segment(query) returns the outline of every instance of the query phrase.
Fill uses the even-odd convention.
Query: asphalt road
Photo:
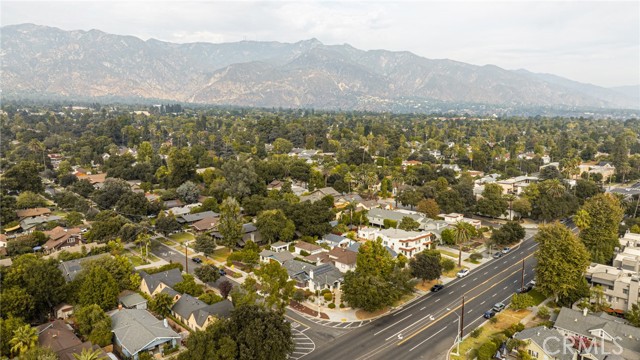
[[[354,360],[375,359],[444,359],[448,350],[454,343],[458,330],[458,319],[461,309],[461,297],[465,295],[464,321],[465,335],[484,321],[483,314],[498,302],[508,303],[510,298],[521,285],[522,278],[522,260],[524,259],[525,274],[524,279],[525,283],[534,278],[533,269],[535,261],[532,255],[537,245],[530,236],[520,246],[501,258],[492,260],[471,272],[467,277],[450,282],[441,292],[428,294],[395,311],[391,314],[374,321],[369,325],[348,332],[327,343],[318,345],[305,359],[350,359]]]

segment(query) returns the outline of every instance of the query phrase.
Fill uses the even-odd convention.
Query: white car
[[[504,247],[502,251],[503,254],[506,254],[510,252],[511,250],[511,248],[509,247]]]
[[[456,275],[458,278],[462,278],[468,275],[469,274],[469,270],[467,269],[463,269],[459,271]]]

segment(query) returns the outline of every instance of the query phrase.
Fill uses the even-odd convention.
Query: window
[[[623,289],[623,294],[628,295],[629,293],[629,289],[625,289],[627,288]]]
[[[534,351],[530,350],[528,350],[529,355],[530,355],[535,358],[538,358],[538,353]]]

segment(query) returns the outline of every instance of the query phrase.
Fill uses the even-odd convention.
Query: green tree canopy
[[[293,239],[295,232],[295,224],[285,216],[284,212],[278,208],[274,210],[265,210],[258,214],[256,225],[264,240],[265,240],[270,244],[277,241],[289,242]]]
[[[440,252],[433,250],[426,250],[418,254],[408,262],[413,276],[420,279],[424,282],[439,279],[442,273],[441,256]]]
[[[277,310],[282,311],[289,305],[289,302],[295,290],[295,282],[289,279],[288,271],[277,262],[271,261],[257,270],[255,272],[260,282],[262,291],[266,294],[265,303],[268,308],[275,307]]]
[[[582,218],[580,220],[576,219],[576,224],[581,224],[580,238],[590,253],[592,262],[607,263],[612,259],[615,247],[619,246],[618,239],[618,227],[623,217],[624,212],[622,207],[618,198],[610,194],[599,194],[587,200],[581,209]]]
[[[104,310],[112,310],[117,304],[117,300],[119,292],[119,288],[118,284],[112,275],[105,268],[93,266],[89,270],[83,277],[83,279],[79,294],[79,304],[86,306],[87,305],[97,304],[99,306]]]
[[[240,212],[240,206],[236,199],[229,197],[222,202],[220,208],[221,212],[218,226],[218,230],[222,236],[222,241],[225,246],[232,249],[242,237],[242,231],[243,221]]]

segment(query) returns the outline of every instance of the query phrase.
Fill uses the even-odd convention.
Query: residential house
[[[82,342],[75,334],[72,327],[62,320],[55,320],[55,321],[37,326],[39,347],[47,348],[56,353],[58,360],[76,360],[74,354],[80,354],[84,349],[98,351],[98,355],[97,359],[109,359],[106,353],[97,345],[92,344],[90,341]]]
[[[163,291],[166,288],[172,288],[179,282],[183,281],[182,275],[179,269],[174,268],[169,270],[153,274],[149,274],[144,271],[140,271],[141,281],[140,290],[150,296],[153,296],[158,293]]]
[[[341,283],[343,282],[343,274],[332,264],[323,264],[318,266],[294,259],[284,262],[282,265],[288,272],[290,279],[294,280],[297,287],[313,291],[327,289],[332,290],[339,288]]]
[[[43,246],[44,251],[47,253],[52,253],[60,250],[78,245],[82,243],[81,228],[73,228],[69,229],[58,226],[54,228],[54,229],[42,232],[49,238]]]
[[[67,319],[73,315],[74,311],[74,310],[73,306],[66,303],[62,303],[54,307],[53,312],[56,319],[66,320]]]
[[[625,359],[640,359],[640,328],[635,327],[628,325],[621,320],[617,318],[602,314],[598,316],[588,313],[586,307],[583,311],[579,311],[563,307],[558,315],[553,327],[566,337],[586,339],[593,343],[597,343],[598,349],[603,348],[610,353],[620,356]],[[616,352],[622,350],[621,354]]]
[[[8,237],[4,234],[0,234],[0,248],[6,248],[8,243]]]
[[[440,167],[443,169],[448,169],[452,170],[457,173],[461,172],[462,169],[456,164],[444,164]]]
[[[276,191],[280,191],[285,182],[286,181],[278,180],[273,180],[272,182],[267,185],[267,191],[276,190]]]
[[[16,214],[18,218],[19,222],[20,221],[27,218],[32,218],[40,216],[45,216],[51,214],[51,209],[41,207],[39,208],[22,209],[16,210]]]
[[[565,346],[565,339],[562,333],[555,329],[542,326],[526,329],[520,332],[516,333],[513,337],[524,342],[524,351],[533,359],[564,360],[575,360],[578,351],[570,346]]]
[[[310,255],[316,254],[321,252],[325,250],[321,247],[317,245],[302,241],[298,241],[294,246],[294,251],[295,253],[300,255],[304,252]]]
[[[82,270],[85,263],[105,257],[110,256],[107,252],[104,254],[100,254],[78,259],[71,260],[59,263],[58,267],[61,271],[63,276],[67,282],[73,281]]]
[[[99,188],[103,185],[106,180],[107,174],[105,173],[102,173],[98,174],[87,175],[82,179],[87,179],[95,188]]]
[[[287,251],[276,252],[271,250],[265,250],[260,251],[260,258],[261,262],[266,263],[273,260],[277,262],[282,265],[285,262],[294,259],[294,255]]]
[[[126,309],[131,309],[146,310],[148,306],[147,300],[138,293],[128,290],[124,290],[118,298],[118,302]]]
[[[340,272],[345,273],[351,270],[355,270],[356,266],[356,262],[358,253],[344,248],[338,247],[334,247],[328,254],[328,259]]]
[[[181,207],[185,205],[181,200],[177,199],[172,199],[174,200],[167,200],[163,202],[163,206],[168,209],[177,208]]]
[[[354,241],[346,237],[340,235],[332,234],[325,234],[322,238],[316,241],[319,244],[324,244],[328,245],[330,249],[338,247],[342,248],[346,248],[354,242]]]
[[[452,213],[448,214],[442,214],[438,216],[442,217],[447,224],[455,224],[459,222],[464,222],[469,224],[478,229],[481,227],[481,221],[479,220],[464,217],[464,215],[463,214],[455,213]]]
[[[29,217],[24,219],[20,221],[20,227],[24,232],[29,233],[35,230],[37,226],[43,224],[51,222],[56,221],[62,220],[62,218],[54,215],[48,216],[41,216]]]
[[[289,247],[290,243],[282,242],[283,241],[278,241],[278,242],[271,244],[271,250],[275,252],[280,252],[287,251]]]
[[[242,230],[243,234],[241,239],[235,244],[239,247],[245,247],[246,242],[250,240],[257,244],[261,244],[263,240],[261,235],[254,223],[247,223],[242,225]],[[217,239],[221,239],[224,237],[217,231],[215,231],[210,234]]]
[[[384,246],[388,246],[396,252],[402,254],[408,258],[410,258],[426,249],[428,249],[435,238],[433,233],[424,231],[420,232],[414,231],[407,231],[400,229],[378,229],[375,231],[362,231],[367,229],[363,229],[358,232],[358,236],[370,240],[375,240],[380,237]]]
[[[448,224],[444,221],[429,219],[422,214],[417,212],[404,209],[389,210],[377,208],[374,208],[368,211],[367,216],[370,224],[381,227],[385,226],[384,221],[386,219],[392,220],[399,224],[405,216],[411,218],[420,224],[419,227],[420,230],[438,230],[447,226]]]
[[[326,187],[324,188],[317,189],[306,195],[300,196],[300,202],[308,201],[313,202],[320,200],[326,196],[330,195],[334,197],[334,200],[342,194],[331,187]]]
[[[221,318],[228,318],[233,310],[233,304],[227,299],[221,301],[215,304],[209,305],[198,299],[188,294],[183,294],[176,303],[171,307],[171,314],[194,331],[203,330],[212,323]]]
[[[601,264],[593,263],[587,268],[585,275],[587,279],[593,286],[598,285],[602,287],[605,298],[613,311],[621,313],[632,309],[632,305],[637,304],[640,299],[640,277],[638,272]]]
[[[178,220],[182,215],[186,215],[191,213],[191,212],[194,208],[202,206],[202,204],[200,203],[196,203],[192,204],[188,204],[183,206],[169,208],[166,212],[165,210],[166,214],[172,213]]]
[[[422,162],[417,160],[406,160],[402,161],[402,167],[406,169],[408,167],[422,165]]]
[[[519,176],[512,178],[495,182],[502,187],[504,194],[511,194],[520,195],[529,184],[538,182],[539,178],[535,176]]]
[[[147,351],[156,354],[162,354],[164,350],[163,347],[166,343],[174,346],[178,345],[181,339],[180,335],[170,328],[166,319],[159,320],[146,310],[130,309],[122,309],[111,314],[112,326],[112,331],[114,334],[114,349],[126,358],[139,359],[139,353]]]
[[[191,225],[191,227],[198,233],[204,233],[216,229],[219,221],[219,217],[206,217],[196,222]]]
[[[359,253],[359,249],[362,244],[361,242],[355,242],[347,248],[350,250],[357,253],[358,251]],[[389,247],[390,246],[385,246],[385,250],[389,253],[391,257],[395,259],[398,255],[398,253],[394,250]],[[376,231],[379,229],[373,229],[372,230]]]
[[[176,219],[179,223],[183,223],[191,224],[197,222],[206,218],[219,218],[220,214],[216,213],[212,211],[205,211],[198,213],[186,213],[179,216],[174,213],[176,215]]]
[[[615,174],[615,167],[612,163],[603,161],[598,163],[581,163],[579,166],[580,174],[585,173],[590,174],[588,175],[598,174],[602,175],[602,181],[605,182],[609,180],[609,178]]]

